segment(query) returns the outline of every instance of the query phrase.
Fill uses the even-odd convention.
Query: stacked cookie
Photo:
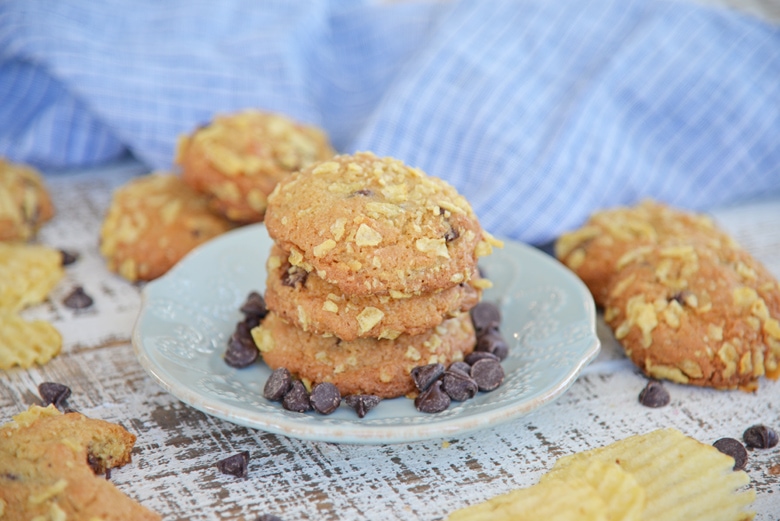
[[[370,153],[337,156],[310,166],[282,180],[269,198],[264,221],[274,244],[267,261],[266,303],[270,313],[252,333],[266,364],[275,369],[282,366],[309,383],[332,382],[343,395],[366,393],[390,398],[406,394],[416,389],[409,372],[417,366],[438,362],[448,365],[474,350],[475,334],[468,312],[480,299],[482,289],[490,283],[478,275],[477,258],[489,254],[498,242],[482,229],[468,202],[449,185],[395,159],[377,157]]]
[[[706,216],[681,211],[650,200],[630,208],[616,208],[595,213],[582,228],[562,236],[556,243],[556,256],[583,279],[604,311],[604,317],[632,360],[650,376],[680,383],[727,389],[754,390],[761,376],[777,378],[780,374],[780,285],[771,273]]]

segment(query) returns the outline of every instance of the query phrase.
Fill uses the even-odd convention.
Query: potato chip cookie
[[[476,272],[468,281],[449,288],[406,298],[394,298],[387,295],[381,296],[370,295],[354,296],[345,295],[334,285],[323,280],[315,273],[291,265],[283,251],[274,245],[267,262],[266,304],[278,314],[305,331],[320,335],[330,333],[346,341],[367,337],[393,339],[402,334],[415,335],[423,333],[447,319],[469,310],[478,303],[481,295],[480,283],[484,282]]]
[[[18,311],[25,307],[42,302],[65,274],[62,265],[62,254],[57,250],[45,246],[20,243],[0,243],[0,310],[11,311]]]
[[[5,521],[27,521],[32,519],[63,520],[67,519],[136,520],[160,520],[159,516],[122,494],[110,481],[96,475],[130,462],[135,436],[120,426],[105,421],[88,418],[77,412],[63,414],[52,405],[45,408],[36,406],[15,416],[13,421],[0,427],[0,516]]]
[[[177,175],[155,173],[137,178],[116,190],[101,229],[101,253],[106,259],[109,269],[131,281],[155,279],[165,273],[192,249],[214,237],[231,229],[234,225],[210,209],[206,198],[185,184]]]
[[[712,250],[684,243],[676,244],[667,243],[663,246],[648,246],[631,251],[630,259],[614,277],[608,288],[605,318],[630,358],[649,376],[681,383],[727,389],[754,390],[761,375],[777,376],[777,363],[780,351],[780,286],[764,268],[745,252],[737,249]]]
[[[362,338],[352,341],[343,341],[334,336],[323,337],[306,332],[286,322],[271,311],[260,325],[252,330],[252,335],[265,362],[272,370],[283,366],[297,376],[313,384],[331,381],[343,395],[358,394],[372,394],[385,398],[401,396],[413,391],[416,387],[410,373],[415,366],[438,362],[447,365],[454,361],[461,360],[475,348],[475,334],[468,312],[447,320],[427,332],[419,335],[402,335],[393,340]]]
[[[708,216],[681,211],[654,201],[647,200],[633,207],[619,207],[594,213],[581,229],[561,235],[555,245],[555,255],[581,278],[589,288],[597,304],[603,306],[606,300],[607,287],[612,276],[619,269],[618,262],[627,252],[641,246],[658,244],[668,240],[683,239],[691,243],[713,248],[732,248],[736,246],[732,238],[717,228]]]
[[[45,364],[60,352],[62,347],[62,337],[56,328],[48,322],[38,320],[34,321],[27,321],[15,313],[6,311],[0,310],[0,369],[9,369],[15,366],[28,368],[35,364]]]
[[[265,222],[270,235],[288,255],[292,265],[316,274],[348,295],[390,295],[396,298],[435,291],[468,281],[474,272],[478,256],[490,253],[492,245],[500,244],[482,229],[468,202],[448,184],[392,158],[381,158],[365,152],[352,155],[341,155],[309,167],[283,180],[270,197]]]
[[[191,135],[182,137],[179,142],[176,161],[180,165],[184,180],[199,192],[207,194],[214,209],[234,221],[245,223],[262,221],[267,204],[267,197],[279,181],[288,175],[314,162],[332,157],[334,152],[325,133],[316,127],[295,122],[285,116],[251,110],[246,110],[238,113],[216,116],[212,122],[194,131]]]
[[[0,241],[26,241],[34,237],[40,227],[54,216],[54,208],[48,192],[42,178],[39,173],[30,167],[24,165],[12,163],[0,158]]]

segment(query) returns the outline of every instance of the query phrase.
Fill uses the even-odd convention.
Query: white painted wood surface
[[[763,380],[757,393],[727,392],[668,384],[673,402],[663,409],[641,407],[636,397],[647,382],[624,356],[603,323],[599,324],[604,347],[601,354],[563,397],[530,415],[500,427],[468,436],[401,445],[361,446],[306,442],[244,428],[206,415],[183,404],[160,388],[135,360],[129,339],[139,304],[139,288],[108,272],[98,251],[98,230],[113,189],[141,171],[137,165],[125,164],[98,171],[52,175],[48,180],[59,214],[40,232],[41,243],[76,251],[81,255],[46,303],[26,311],[24,316],[51,319],[64,335],[64,351],[46,366],[0,372],[0,421],[4,422],[37,400],[37,385],[44,380],[64,383],[74,390],[68,404],[89,416],[119,423],[138,436],[132,463],[111,473],[111,479],[120,489],[169,520],[253,520],[262,513],[273,513],[287,520],[440,519],[453,510],[532,483],[561,456],[657,428],[673,426],[708,444],[723,436],[739,438],[746,427],[760,422],[780,430],[780,382]],[[780,197],[716,211],[714,217],[780,277]],[[780,520],[780,447],[768,450],[751,450],[747,469],[758,496],[755,506],[758,521]],[[249,476],[244,480],[217,473],[215,461],[244,449],[250,452]],[[77,312],[65,308],[60,301],[78,284],[96,300],[93,308]]]

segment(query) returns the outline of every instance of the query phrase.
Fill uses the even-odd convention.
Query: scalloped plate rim
[[[505,244],[516,252],[535,257],[552,270],[556,270],[577,292],[588,320],[588,345],[584,347],[580,358],[573,360],[567,372],[542,393],[530,400],[509,402],[486,412],[437,420],[435,415],[430,415],[431,422],[421,425],[364,425],[357,416],[344,427],[326,424],[312,426],[312,422],[286,418],[264,418],[261,411],[254,411],[228,404],[218,398],[196,391],[192,386],[180,381],[155,362],[144,339],[144,319],[157,287],[176,279],[209,252],[213,252],[249,235],[257,235],[269,240],[262,223],[232,230],[195,248],[163,276],[146,284],[141,290],[141,307],[133,327],[131,340],[136,357],[146,372],[168,392],[186,404],[202,412],[242,426],[304,440],[358,444],[382,444],[405,443],[469,434],[479,430],[496,426],[523,416],[556,399],[566,392],[586,366],[598,355],[601,346],[596,331],[596,309],[592,297],[582,281],[556,260],[535,248],[519,242],[504,240]],[[491,257],[500,257],[505,250],[496,250]],[[394,400],[409,400],[402,397]],[[264,261],[261,265],[265,274]],[[387,404],[382,402],[379,407]]]

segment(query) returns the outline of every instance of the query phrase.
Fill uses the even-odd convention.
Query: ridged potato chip
[[[0,242],[0,310],[9,311],[18,311],[24,307],[42,302],[64,275],[61,252],[45,246],[16,243],[6,243]]]
[[[583,480],[574,478],[567,480],[550,479],[530,487],[516,490],[493,498],[487,501],[451,513],[447,521],[592,521],[610,521],[607,512],[607,506],[594,487]]]
[[[54,356],[60,352],[62,345],[62,338],[59,332],[50,324],[44,321],[26,321],[15,313],[0,310],[0,369],[8,369],[17,365],[27,369],[35,363],[42,364],[47,362]]]
[[[596,459],[606,462],[614,462],[633,476],[646,493],[646,504],[641,519],[647,521],[742,521],[752,519],[756,513],[744,510],[755,500],[755,490],[740,490],[750,482],[749,476],[743,471],[733,471],[734,460],[711,446],[699,442],[674,429],[669,428],[627,438],[604,447],[560,458],[550,472],[551,476],[571,466],[574,472],[579,465]]]

